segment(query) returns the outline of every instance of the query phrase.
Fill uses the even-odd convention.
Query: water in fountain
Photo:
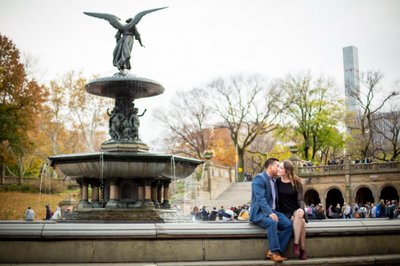
[[[196,197],[196,203],[195,205],[199,207],[199,206],[204,205],[204,195],[201,194],[204,194],[204,186],[206,181],[204,180],[205,174],[205,170],[206,164],[203,164],[201,168],[201,175],[198,181],[198,193],[196,194],[200,195]]]
[[[44,175],[47,170],[48,166],[48,165],[47,161],[43,166],[40,175],[39,191],[39,195],[37,205],[37,209],[41,208],[40,207],[40,203],[42,192],[42,187]]]
[[[199,170],[198,170],[184,180],[184,192],[183,203],[184,201],[183,207],[183,211],[185,215],[189,216],[191,215],[193,202],[197,197],[197,186],[198,182],[196,177],[198,173]]]

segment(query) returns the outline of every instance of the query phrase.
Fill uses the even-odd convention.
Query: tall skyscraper
[[[359,96],[360,92],[359,66],[358,55],[358,51],[357,47],[353,46],[343,48],[344,75],[345,87],[345,99],[346,111],[352,113],[357,114],[360,109],[359,105],[354,96],[357,95]]]

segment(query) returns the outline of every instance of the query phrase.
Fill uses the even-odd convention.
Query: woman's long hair
[[[302,186],[301,180],[294,172],[294,164],[289,160],[283,160],[283,166],[285,170],[286,174],[290,181],[293,187],[297,190],[298,190],[298,188]]]

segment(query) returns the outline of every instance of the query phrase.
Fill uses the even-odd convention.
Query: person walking
[[[304,205],[304,188],[301,180],[294,172],[294,166],[292,162],[288,160],[284,160],[281,164],[277,174],[281,177],[276,180],[278,191],[278,210],[288,217],[292,221],[294,234],[293,254],[302,260],[306,260],[307,256],[305,247],[306,231],[306,222],[308,222],[305,214]]]
[[[279,160],[275,158],[268,158],[264,164],[264,171],[254,177],[252,183],[252,188],[250,214],[250,221],[267,230],[269,247],[269,251],[266,253],[266,257],[272,261],[281,262],[287,259],[281,255],[285,251],[292,234],[292,222],[283,214],[276,210],[278,199],[277,189],[274,177],[277,177],[279,166]]]
[[[46,211],[46,215],[45,220],[50,220],[53,215],[53,213],[50,208],[50,205],[48,204],[45,205]]]

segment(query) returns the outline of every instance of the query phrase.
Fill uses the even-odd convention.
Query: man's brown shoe
[[[287,260],[287,258],[281,256],[278,252],[274,252],[268,251],[266,257],[271,260],[277,262],[281,262],[285,260]]]

